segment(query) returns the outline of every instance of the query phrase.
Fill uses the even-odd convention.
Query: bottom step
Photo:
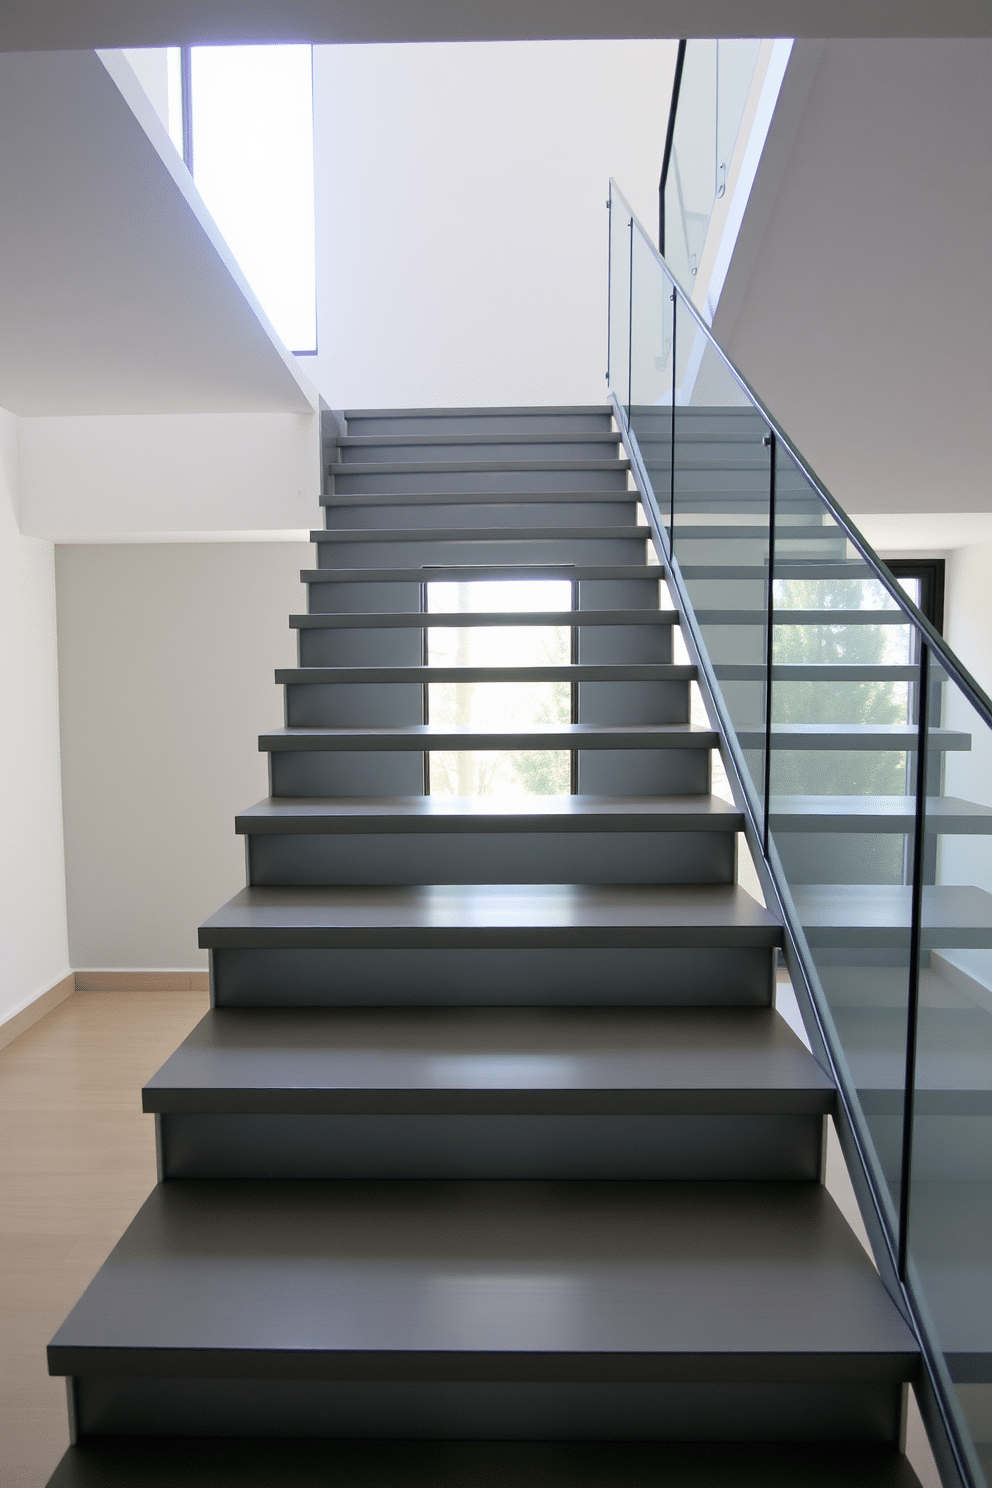
[[[780,1488],[919,1488],[919,1481],[906,1459],[890,1449],[815,1443],[796,1447],[746,1443],[706,1444],[632,1443],[384,1442],[144,1438],[114,1438],[69,1448],[49,1483],[49,1488],[250,1488],[507,1488],[616,1488]]]

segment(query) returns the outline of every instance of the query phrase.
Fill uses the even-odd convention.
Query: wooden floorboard
[[[140,1092],[144,1083],[208,1009],[206,990],[150,990],[133,987],[105,992],[77,992],[0,1052],[0,1337],[0,1483],[5,1488],[43,1488],[68,1444],[64,1381],[48,1377],[45,1346],[155,1183],[154,1118],[142,1114]]]

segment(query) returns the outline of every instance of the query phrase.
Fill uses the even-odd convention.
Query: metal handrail
[[[665,195],[674,140],[674,134],[687,46],[687,39],[680,39],[678,46],[662,166],[659,183],[659,230],[658,245],[660,253],[664,256],[666,241]]]
[[[830,515],[913,625],[923,636],[940,665],[956,683],[988,726],[992,728],[992,700],[948,646],[946,642],[908,596],[845,511],[831,494],[747,380],[723,350],[697,308],[677,281],[662,255],[655,246],[612,177],[610,183],[611,200],[615,197],[629,215],[632,227],[637,230],[669,282],[679,301],[753,407],[767,424],[778,444],[786,450]]]

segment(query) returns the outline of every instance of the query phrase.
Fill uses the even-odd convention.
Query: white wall
[[[196,535],[264,533],[303,536],[317,518],[320,483],[319,414],[259,413],[255,414],[143,415],[31,418],[21,420],[21,529],[60,542],[76,540],[124,540],[166,535],[175,542]]]
[[[298,543],[69,545],[56,548],[67,897],[72,968],[195,968],[207,963],[196,947],[196,926],[245,884],[243,844],[233,831],[234,813],[267,795],[266,758],[257,752],[257,733],[282,724],[282,698],[272,679],[275,666],[294,665],[295,649],[286,616],[306,608],[298,571],[313,564],[313,548]]]
[[[54,559],[52,544],[22,537],[18,527],[18,420],[0,409],[0,647],[0,774],[4,782],[3,845],[0,855],[0,1022],[26,1005],[68,974],[61,802]]]
[[[676,47],[667,42],[574,42],[316,47],[314,57],[319,356],[305,359],[304,368],[332,407],[601,402],[605,400],[607,234],[606,195],[611,173],[649,228],[657,222],[657,196]]]
[[[825,43],[773,209],[757,250],[743,256],[755,265],[743,294],[730,295],[741,306],[731,333],[719,309],[714,324],[732,356],[844,507],[853,513],[992,512],[992,481],[986,446],[992,411],[989,347],[992,341],[992,94],[990,41],[831,41]],[[937,522],[925,546],[947,547]]]

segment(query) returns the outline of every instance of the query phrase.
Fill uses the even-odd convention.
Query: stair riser
[[[300,628],[298,647],[300,666],[418,666],[423,664],[423,637],[433,632],[433,640],[453,649],[460,627],[381,626],[364,628],[357,624],[353,627]],[[580,630],[578,641],[578,663],[592,665],[668,665],[672,657],[672,626],[660,624],[635,626],[598,626]],[[517,635],[526,630],[534,640],[554,640],[557,627],[509,627],[505,629]],[[543,664],[540,648],[534,648],[533,664]],[[470,627],[467,633],[474,634],[477,628]],[[657,681],[653,686],[668,685]]]
[[[249,883],[256,886],[364,884],[491,883],[725,883],[734,881],[735,839],[731,832],[706,831],[693,833],[470,833],[374,835],[258,835],[247,838]]]
[[[553,527],[562,523],[566,513],[569,527],[606,527],[635,524],[636,500],[620,499],[608,502],[582,502],[566,507],[561,504],[542,503],[536,500],[511,504],[427,504],[387,506],[358,503],[354,506],[329,505],[325,507],[325,528],[330,530],[353,529],[384,530],[422,528],[490,528]]]
[[[440,492],[476,492],[497,495],[508,493],[527,493],[545,491],[622,492],[628,490],[628,472],[619,460],[607,470],[568,465],[544,468],[521,461],[518,469],[494,470],[449,469],[442,465],[423,471],[404,469],[384,471],[380,468],[363,470],[358,467],[343,472],[339,465],[329,477],[330,489],[337,495],[371,492],[422,492],[429,495]]]
[[[349,539],[321,542],[317,545],[318,567],[352,567],[365,568],[470,564],[644,564],[647,544],[644,537],[531,537],[525,535],[495,539],[469,538],[428,540],[418,538],[365,542]]]
[[[270,793],[276,797],[419,795],[424,793],[424,752],[374,751],[293,751],[274,751],[270,756]],[[710,750],[618,750],[583,750],[578,752],[579,793],[601,795],[700,795],[710,793]]]
[[[335,459],[343,464],[359,466],[369,463],[409,462],[420,463],[436,462],[440,465],[450,461],[564,461],[609,460],[618,456],[620,449],[617,437],[585,440],[546,439],[532,440],[505,435],[500,439],[479,438],[470,443],[454,442],[439,437],[435,442],[393,443],[394,436],[384,436],[380,431],[373,435],[347,436],[377,439],[390,439],[388,443],[375,443],[357,446],[342,443],[336,446]],[[464,433],[452,439],[468,438]]]
[[[278,1380],[87,1376],[72,1381],[79,1435],[155,1435],[368,1437],[548,1440],[675,1440],[898,1441],[903,1387],[869,1380],[748,1383],[632,1383],[603,1380],[561,1383],[529,1380],[503,1382]]]
[[[423,685],[413,684],[359,684],[338,683],[319,686],[286,686],[286,722],[289,727],[323,726],[417,724],[423,722]],[[594,724],[686,724],[689,720],[689,686],[688,682],[633,682],[579,683],[579,722]],[[523,685],[534,699],[555,700],[555,682],[513,683],[474,683],[474,697],[479,703],[492,699],[499,708],[501,698],[511,707],[521,695],[517,689]]]
[[[224,948],[211,951],[212,1000],[216,1006],[298,1007],[317,1006],[769,1006],[773,998],[774,952],[759,946],[714,947],[702,944],[689,947],[501,949],[286,949]]]
[[[441,412],[395,413],[364,417],[360,414],[347,419],[347,435],[365,437],[413,435],[417,436],[514,435],[555,435],[563,438],[575,434],[609,434],[612,428],[612,420],[608,410],[572,413],[549,412],[537,414],[505,412],[475,413],[458,416]]]
[[[777,1114],[579,1115],[319,1115],[167,1113],[156,1117],[162,1178],[294,1178],[432,1180],[648,1180],[681,1179],[818,1181],[821,1173],[822,1116]]]
[[[413,613],[420,610],[420,582],[322,582],[312,579],[308,584],[309,598],[308,609],[311,614],[367,613]],[[657,579],[583,580],[579,583],[579,610],[623,609],[657,610],[659,606],[659,583]],[[445,574],[429,569],[425,574],[425,580],[432,578],[445,582]],[[569,567],[563,567],[554,577],[568,581]],[[667,607],[668,599],[665,593],[662,601]]]

